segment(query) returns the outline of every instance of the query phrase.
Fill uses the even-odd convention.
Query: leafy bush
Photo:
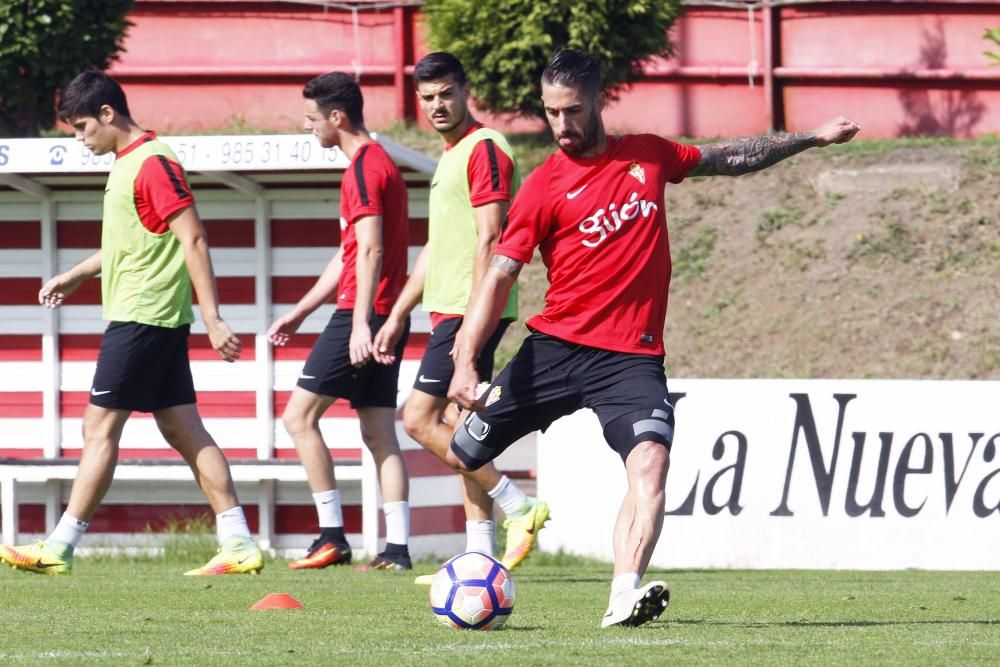
[[[106,69],[118,56],[126,30],[131,25],[124,17],[134,4],[132,0],[4,0],[0,5],[0,136],[36,136],[40,129],[52,128],[55,119],[54,112],[55,92],[81,71],[91,68]]]
[[[984,39],[987,39],[999,45],[1000,45],[1000,28],[990,28],[992,29],[987,29],[984,35]],[[1000,53],[988,51],[984,53],[993,60],[993,65],[1000,66]]]
[[[465,64],[472,91],[480,106],[489,110],[543,116],[539,81],[542,70],[555,51],[566,48],[584,49],[598,60],[610,95],[639,76],[642,62],[658,55],[669,55],[672,46],[666,33],[679,12],[679,0],[591,0],[587,2],[520,0],[427,0],[423,6],[428,21],[428,38],[432,48],[451,52]]]

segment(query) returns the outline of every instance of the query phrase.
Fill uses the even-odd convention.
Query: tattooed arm
[[[464,408],[476,410],[483,408],[477,401],[476,390],[479,380],[475,367],[475,362],[481,349],[498,324],[509,293],[524,263],[502,255],[494,255],[489,267],[471,296],[462,325],[457,334],[452,352],[455,368],[448,394],[449,398]]]
[[[730,141],[708,144],[699,147],[701,151],[701,159],[697,166],[689,172],[687,176],[702,176],[721,175],[736,176],[763,169],[809,148],[826,146],[833,143],[844,143],[851,140],[861,128],[858,124],[844,117],[838,117],[811,131],[734,139]]]

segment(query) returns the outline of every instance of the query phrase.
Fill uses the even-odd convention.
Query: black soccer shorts
[[[391,365],[383,365],[372,359],[358,369],[351,364],[349,348],[353,319],[352,310],[336,310],[313,347],[299,376],[297,386],[319,395],[348,399],[352,408],[375,407],[397,407],[398,379],[403,352],[409,335],[409,319],[405,321],[404,332],[395,346],[396,361]],[[368,320],[373,337],[385,322],[386,316],[374,314]]]
[[[437,325],[431,333],[428,345],[422,358],[414,388],[430,395],[442,398],[446,397],[454,371],[454,363],[450,354],[453,348],[456,334],[463,322],[463,318],[450,318]],[[495,351],[512,320],[506,319],[500,322],[485,344],[476,361],[476,368],[481,382],[491,381],[493,374]]]
[[[584,407],[592,409],[599,418],[606,441],[625,461],[634,447],[643,441],[656,441],[669,448],[673,440],[674,412],[667,388],[662,356],[615,352],[572,343],[534,331],[526,338],[517,354],[501,372],[486,394],[484,411],[469,414],[454,436],[450,449],[470,468],[475,469],[494,459],[515,441],[535,430],[544,430],[557,419]]]
[[[106,330],[101,345],[91,389],[90,403],[101,408],[149,412],[180,405],[195,404],[196,398],[188,355],[189,325],[172,328],[129,322],[111,322]]]

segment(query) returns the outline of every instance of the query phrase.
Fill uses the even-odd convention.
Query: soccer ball
[[[494,630],[501,628],[511,613],[515,599],[515,585],[511,574],[499,561],[478,552],[467,552],[458,555],[446,562],[435,574],[430,591],[430,601],[432,609],[438,621],[447,626],[461,629]]]

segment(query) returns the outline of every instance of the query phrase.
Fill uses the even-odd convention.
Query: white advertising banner
[[[289,135],[257,135],[235,136],[216,135],[198,136],[164,136],[160,137],[175,153],[182,166],[188,171],[243,171],[278,170],[345,169],[350,162],[339,148],[322,148],[314,136],[306,134]],[[42,139],[0,139],[0,173],[100,173],[109,171],[115,157],[112,152],[98,157],[72,136]]]
[[[670,380],[677,420],[667,484],[663,530],[650,564],[670,568],[791,568],[1000,570],[1000,382],[844,380]],[[622,459],[606,445],[598,419],[588,409],[558,421],[538,438],[538,494],[550,503],[552,519],[538,539],[542,548],[612,560],[612,529],[627,486]]]

